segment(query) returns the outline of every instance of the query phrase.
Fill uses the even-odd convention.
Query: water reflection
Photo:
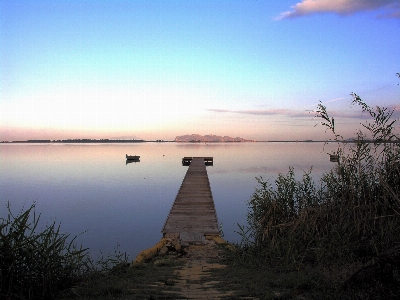
[[[140,159],[127,159],[126,161],[126,165],[130,163],[135,163],[140,162]]]
[[[323,143],[265,143],[203,144],[159,143],[139,143],[137,144],[50,144],[46,145],[20,144],[0,145],[0,217],[5,217],[7,200],[11,202],[11,210],[16,213],[24,206],[28,207],[34,202],[44,224],[55,220],[61,223],[61,230],[73,236],[88,231],[77,239],[96,256],[100,250],[105,254],[112,253],[117,245],[133,259],[141,250],[153,246],[162,237],[161,230],[176,196],[187,169],[182,164],[182,157],[213,157],[213,167],[207,169],[218,218],[227,240],[238,240],[237,223],[246,224],[246,205],[257,184],[255,177],[270,179],[276,178],[278,173],[287,173],[289,166],[293,166],[298,177],[313,167],[313,177],[316,181],[322,174],[334,167],[325,154],[332,149],[323,149]],[[120,162],[125,153],[144,153],[134,168],[125,166]],[[126,165],[132,163],[126,159]]]

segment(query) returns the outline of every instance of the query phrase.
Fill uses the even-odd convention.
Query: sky
[[[333,138],[314,116],[319,102],[327,107],[329,115],[335,118],[337,132],[347,138],[355,136],[356,130],[367,120],[359,108],[352,105],[350,93],[355,92],[370,106],[383,106],[394,110],[393,118],[400,117],[400,80],[396,75],[400,70],[400,0],[213,0],[152,1],[104,0],[0,0],[0,141],[35,139],[101,138],[167,140],[186,134],[212,134],[258,140],[315,140]]]

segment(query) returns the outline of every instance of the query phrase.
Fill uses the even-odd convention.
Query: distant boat
[[[338,162],[339,160],[339,156],[338,155],[330,154],[330,161],[333,162]]]
[[[140,158],[140,156],[134,155],[127,155],[126,153],[126,159],[129,160],[139,160]]]

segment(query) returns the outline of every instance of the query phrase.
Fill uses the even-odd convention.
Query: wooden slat
[[[182,237],[189,236],[220,235],[217,217],[206,168],[204,157],[193,157],[175,200],[162,230],[163,236],[178,235]]]

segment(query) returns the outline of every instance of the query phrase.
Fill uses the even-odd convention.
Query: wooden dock
[[[182,165],[189,164],[189,167],[180,188],[163,228],[162,231],[164,237],[179,238],[182,243],[204,243],[206,235],[220,236],[220,234],[217,217],[206,168],[206,164],[212,165],[213,161],[213,157],[184,157],[182,160]]]
[[[212,166],[213,164],[213,157],[198,157],[195,159],[203,159],[206,166]],[[182,165],[185,166],[189,166],[191,162],[193,159],[193,157],[183,157],[182,160]]]

